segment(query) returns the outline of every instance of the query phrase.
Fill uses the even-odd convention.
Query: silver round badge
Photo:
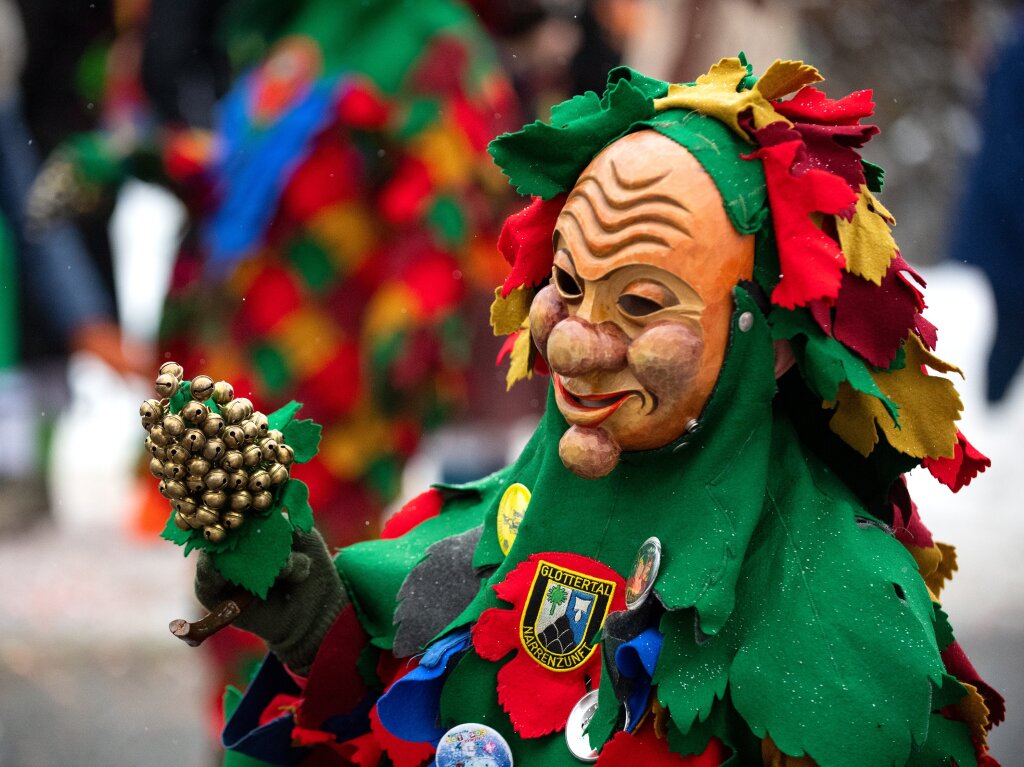
[[[465,723],[453,727],[442,736],[437,747],[435,759],[435,767],[512,767],[513,761],[511,749],[503,737],[494,729],[486,725],[474,723]]]
[[[625,601],[627,609],[632,610],[641,606],[646,600],[652,591],[660,569],[662,548],[660,541],[657,537],[652,536],[641,545],[634,560],[634,564],[629,577],[626,582]]]
[[[565,735],[568,748],[573,757],[582,762],[592,763],[597,761],[599,755],[598,751],[592,748],[585,730],[597,710],[599,690],[592,690],[584,695],[575,705],[569,715],[565,729]]]

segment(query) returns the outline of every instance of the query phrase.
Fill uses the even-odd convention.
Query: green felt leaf
[[[888,532],[875,526],[857,526],[855,519],[863,507],[831,471],[805,453],[785,422],[776,422],[774,452],[778,465],[788,469],[774,473],[767,489],[767,509],[748,554],[738,591],[734,618],[723,631],[734,635],[739,647],[730,671],[730,691],[736,708],[760,738],[769,732],[782,752],[789,754],[807,753],[819,764],[840,767],[905,763],[913,744],[925,742],[933,689],[941,684],[945,671],[936,643],[931,600],[910,554]]]
[[[289,520],[292,526],[304,532],[309,532],[313,525],[313,512],[309,502],[309,487],[303,482],[292,477],[285,484],[280,497],[280,502],[287,510]]]
[[[621,707],[616,695],[610,674],[602,673],[600,677],[598,707],[587,727],[587,733],[592,745],[596,746],[607,742],[614,734],[619,712]],[[594,642],[596,643],[601,640],[595,636]]]
[[[171,413],[178,413],[191,398],[190,393],[191,382],[189,380],[181,381],[178,391],[169,399],[168,408]]]
[[[942,609],[940,603],[933,603],[934,616],[933,621],[938,646],[941,652],[955,641],[954,633],[947,614]]]
[[[934,696],[932,702],[932,707],[933,711],[938,711],[948,706],[953,705],[961,701],[967,693],[967,689],[959,681],[955,676],[945,673],[943,675],[941,684],[934,692]]]
[[[882,167],[866,160],[861,161],[865,175],[867,188],[872,192],[877,194],[882,192],[885,172]]]
[[[466,220],[460,204],[451,196],[445,195],[438,197],[427,216],[428,221],[436,233],[438,240],[447,247],[452,248],[457,247],[463,243],[466,233]]]
[[[322,430],[322,426],[309,419],[303,420],[291,420],[282,430],[285,442],[295,451],[295,460],[299,463],[305,463],[312,459],[318,451]]]
[[[284,426],[290,422],[301,408],[302,404],[293,400],[288,403],[279,409],[268,415],[269,429],[283,430]]]
[[[272,513],[263,519],[249,520],[238,530],[238,545],[231,551],[215,552],[211,554],[214,566],[227,580],[242,587],[263,599],[287,561],[291,550],[292,527],[280,513]]]
[[[896,423],[898,423],[898,406],[882,393],[872,377],[865,362],[839,342],[824,333],[806,310],[789,310],[777,307],[770,313],[773,339],[791,339],[801,336],[805,339],[804,345],[794,344],[794,351],[800,370],[811,389],[825,401],[835,401],[841,383],[846,382],[855,390],[876,398],[884,405]]]
[[[735,639],[726,631],[714,636],[704,637],[699,645],[696,640],[696,616],[693,610],[668,611],[662,618],[661,627],[665,639],[653,680],[659,691],[659,701],[672,712],[672,719],[682,735],[688,733],[695,723],[706,721],[715,703],[725,696],[728,681],[729,667],[736,652]]]
[[[951,765],[950,759],[955,760],[957,767],[977,767],[978,762],[972,745],[968,728],[964,723],[948,719],[936,712],[930,716],[927,741],[913,753],[906,763],[906,767],[931,767]]]
[[[189,530],[181,530],[174,522],[174,512],[172,511],[168,518],[164,529],[161,533],[160,537],[173,543],[180,546],[185,545],[192,536],[193,531]],[[185,550],[186,557],[189,550]]]

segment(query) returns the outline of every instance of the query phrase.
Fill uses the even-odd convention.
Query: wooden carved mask
[[[620,450],[652,450],[674,441],[701,412],[712,391],[723,363],[733,308],[732,287],[753,274],[754,236],[739,234],[730,223],[715,184],[696,159],[680,145],[655,131],[645,130],[622,137],[596,156],[579,178],[557,220],[552,283],[538,294],[530,310],[531,333],[553,372],[557,406],[571,426],[560,443],[560,457],[571,471],[588,479],[606,475],[617,464]]]

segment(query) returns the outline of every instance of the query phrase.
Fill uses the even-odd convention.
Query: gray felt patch
[[[409,573],[397,594],[398,604],[394,618],[397,628],[392,651],[396,657],[408,657],[421,651],[423,647],[460,614],[477,595],[485,571],[475,570],[472,564],[473,556],[484,527],[480,526],[441,540],[428,547],[424,557]]]

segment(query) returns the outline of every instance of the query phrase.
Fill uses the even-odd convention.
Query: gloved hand
[[[243,610],[232,624],[262,638],[274,654],[295,673],[306,676],[323,639],[336,617],[349,601],[322,537],[314,528],[309,534],[296,531],[293,535],[292,551],[286,565],[264,599],[253,599]],[[215,568],[209,555],[201,551],[196,571],[195,592],[197,599],[210,611],[219,603],[230,598],[238,587],[226,580]]]

